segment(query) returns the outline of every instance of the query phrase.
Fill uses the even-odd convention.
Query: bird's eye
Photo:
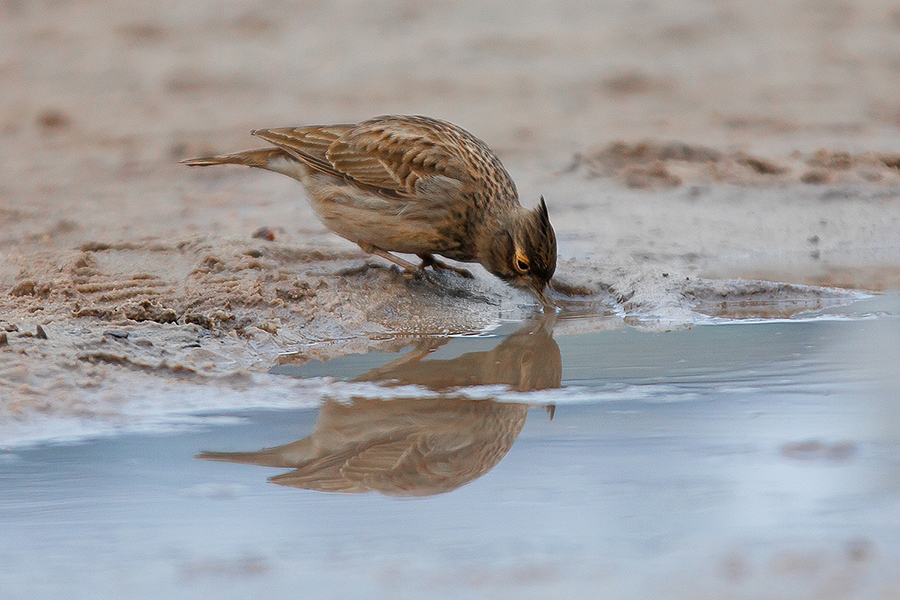
[[[514,261],[514,267],[519,273],[524,274],[528,272],[530,265],[529,261],[525,254],[518,249],[515,254]]]

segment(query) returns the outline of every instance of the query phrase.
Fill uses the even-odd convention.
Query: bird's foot
[[[420,269],[423,270],[429,266],[437,270],[448,270],[456,273],[465,278],[473,279],[474,278],[470,271],[463,268],[456,267],[439,260],[432,255],[427,254],[425,255],[418,255],[422,262]]]
[[[401,268],[401,272],[406,279],[413,279],[417,278],[421,275],[419,267],[407,261],[379,248],[360,243],[361,248],[366,252],[383,258],[393,263]]]

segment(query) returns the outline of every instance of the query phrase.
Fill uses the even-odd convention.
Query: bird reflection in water
[[[447,394],[439,397],[386,399],[358,398],[348,404],[328,400],[322,407],[313,434],[293,443],[252,452],[200,452],[199,459],[295,469],[268,479],[275,484],[320,491],[350,493],[378,492],[394,496],[428,496],[451,491],[486,474],[507,454],[525,424],[529,404],[496,402],[488,399],[472,399],[453,394],[451,390],[464,386],[504,384],[517,391],[559,388],[561,380],[561,360],[559,348],[552,338],[552,315],[541,321],[530,323],[488,351],[468,353],[450,360],[426,360],[431,351],[448,340],[423,339],[417,347],[394,361],[360,376],[354,381],[380,381],[387,385],[419,385]],[[545,409],[553,416],[553,406]]]

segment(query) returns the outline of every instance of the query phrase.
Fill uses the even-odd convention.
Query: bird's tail
[[[211,452],[203,451],[196,455],[195,458],[213,461],[276,467],[288,467],[293,465],[282,464],[285,462],[283,458],[276,449],[267,449],[262,451],[242,452]]]
[[[277,447],[264,448],[258,451],[242,452],[215,452],[201,451],[195,458],[205,460],[287,468],[295,468],[310,461],[316,456],[312,441],[308,437],[294,442]]]
[[[180,162],[191,167],[230,164],[243,165],[276,172],[302,181],[302,177],[308,170],[302,163],[280,148],[268,148],[215,156],[203,157],[184,160]]]

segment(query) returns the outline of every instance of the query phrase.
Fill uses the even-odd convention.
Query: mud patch
[[[379,344],[389,349],[411,335],[450,335],[486,331],[505,319],[517,320],[540,311],[532,299],[483,273],[473,280],[440,273],[410,282],[394,268],[337,253],[320,261],[298,261],[300,250],[219,241],[214,251],[200,242],[173,245],[166,250],[136,253],[130,249],[85,253],[76,248],[52,270],[47,262],[32,261],[28,281],[49,281],[48,297],[1,295],[6,343],[0,346],[1,417],[29,422],[39,415],[119,414],[118,405],[151,380],[155,388],[176,385],[182,394],[244,389],[271,367],[280,355],[301,350],[304,358],[324,360]],[[846,291],[754,281],[706,281],[648,267],[610,265],[594,260],[561,260],[553,296],[562,308],[560,328],[567,333],[626,327],[657,331],[686,328],[709,319],[783,316],[849,301],[859,296]],[[273,389],[268,382],[254,393],[265,395]]]
[[[662,271],[652,266],[620,265],[606,264],[594,259],[560,261],[557,289],[573,292],[568,298],[604,300],[608,309],[618,313],[622,324],[648,331],[688,328],[711,317],[727,319],[762,319],[785,318],[801,313],[848,304],[866,296],[858,291],[756,280],[711,280],[692,277],[676,271]],[[564,294],[558,290],[557,300]]]
[[[603,148],[574,156],[568,170],[583,173],[587,178],[605,177],[614,179],[626,187],[641,189],[677,187],[687,183],[724,183],[749,186],[786,185],[797,182],[814,185],[823,184],[872,183],[887,186],[900,186],[900,155],[872,152],[853,154],[847,151],[831,149],[820,149],[810,154],[795,152],[789,156],[772,158],[755,156],[741,151],[722,151],[709,147],[678,142],[651,141],[633,142],[615,141]]]
[[[348,339],[363,335],[441,334],[477,331],[490,326],[504,312],[519,316],[530,309],[531,298],[485,276],[476,282],[438,272],[410,282],[394,268],[368,260],[359,252],[309,250],[265,241],[197,238],[170,243],[151,240],[123,243],[90,242],[67,251],[21,253],[13,256],[19,280],[0,296],[5,343],[0,344],[0,414],[8,416],[86,410],[92,396],[102,412],[104,395],[118,396],[123,373],[148,375],[162,379],[190,380],[191,386],[264,372],[280,354],[323,341]]]
[[[774,319],[787,318],[799,313],[816,311],[831,307],[845,305],[865,295],[841,289],[751,280],[722,281],[698,280],[685,284],[684,295],[695,312],[708,316],[731,319]]]

